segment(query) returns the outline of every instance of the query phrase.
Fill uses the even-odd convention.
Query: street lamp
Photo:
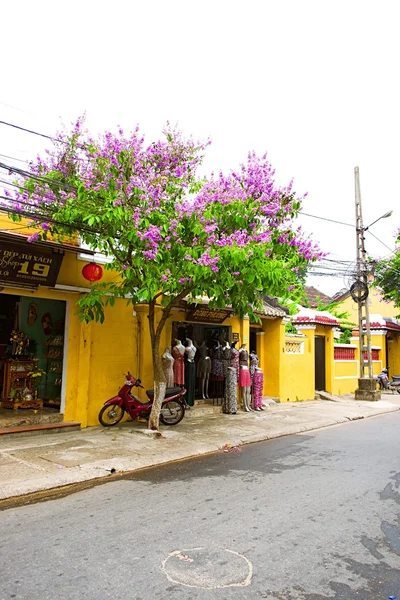
[[[358,304],[359,344],[359,353],[360,369],[358,382],[359,386],[355,393],[355,398],[362,400],[380,400],[380,392],[376,390],[376,382],[373,376],[369,311],[368,298],[369,293],[368,280],[368,274],[365,245],[365,239],[364,235],[367,230],[381,219],[391,217],[392,211],[387,212],[365,228],[363,225],[361,199],[359,177],[359,168],[355,166],[355,198],[356,220],[357,252],[357,280],[352,286],[350,291],[353,298]],[[368,366],[368,377],[365,377],[365,367]],[[367,352],[367,361],[364,360],[364,353]],[[363,327],[365,321],[365,334]]]
[[[391,216],[392,216],[393,212],[392,210],[386,213],[371,223],[371,224],[364,228],[364,231],[366,231],[373,225],[379,221],[379,220],[387,218]]]

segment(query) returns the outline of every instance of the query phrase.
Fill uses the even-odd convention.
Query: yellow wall
[[[314,371],[314,361],[313,344],[310,336],[304,335],[303,337],[286,335],[284,340],[285,344],[295,342],[301,342],[302,348],[302,353],[296,354],[286,352],[285,345],[282,354],[282,380],[280,396],[280,401],[312,400],[315,396]]]
[[[369,312],[372,314],[380,314],[384,316],[393,318],[400,313],[400,309],[396,308],[392,302],[388,303],[384,301],[381,292],[375,288],[370,288],[369,299]],[[358,329],[358,304],[349,296],[338,304],[339,309],[348,312],[350,316],[348,320],[356,324]]]

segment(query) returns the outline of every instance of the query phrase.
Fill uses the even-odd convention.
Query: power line
[[[396,251],[393,250],[386,244],[381,240],[374,234],[370,231],[368,230],[367,232],[379,242],[389,250],[390,250],[392,254]]]
[[[55,138],[52,137],[46,134],[40,133],[33,130],[28,129],[21,126],[4,121],[0,120],[0,124],[17,129],[18,130],[22,131],[38,136],[48,139],[52,141],[55,141],[67,144],[69,142]]]
[[[300,217],[301,215],[317,219],[330,222],[355,228],[355,225],[339,221],[327,218],[309,214],[302,211],[300,211],[299,214]]]
[[[3,154],[0,153],[0,156],[4,158],[8,158],[8,159],[23,163],[28,164],[29,164],[29,161],[21,159],[18,159],[18,158]]]

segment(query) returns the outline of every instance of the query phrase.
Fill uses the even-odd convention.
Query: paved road
[[[112,483],[59,500],[0,512],[0,598],[31,600],[102,600],[108,598],[126,600],[258,599],[277,600],[386,600],[391,594],[400,598],[400,415],[396,413],[306,434],[278,439],[245,447],[241,452],[222,453],[144,472],[130,480]]]

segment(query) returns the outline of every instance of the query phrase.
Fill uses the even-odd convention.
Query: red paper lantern
[[[101,279],[103,274],[103,270],[101,266],[95,263],[88,263],[83,267],[82,272],[83,277],[87,280],[92,282],[97,281]]]

